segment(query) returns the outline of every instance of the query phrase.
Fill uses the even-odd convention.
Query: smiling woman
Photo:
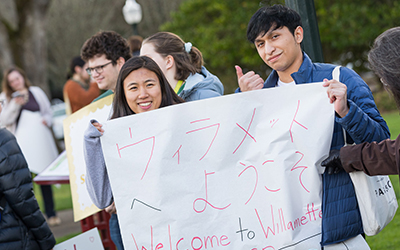
[[[134,113],[139,113],[152,110],[159,108],[161,101],[161,89],[160,84],[157,77],[155,73],[145,68],[142,68],[135,71],[131,72],[128,76],[124,81],[124,90],[128,105]]]
[[[175,104],[184,102],[173,90],[159,67],[153,60],[145,56],[130,58],[122,67],[118,77],[113,102],[113,111],[111,119],[132,115],[157,109]],[[100,208],[105,208],[112,204],[113,200],[112,192],[108,177],[103,154],[100,142],[100,138],[104,131],[101,124],[96,121],[92,121],[85,133],[84,140],[84,144],[86,167],[86,183],[89,194],[95,205]]]
[[[125,63],[121,69],[117,82],[113,104],[113,113],[111,119],[133,114],[139,113],[183,102],[183,100],[174,92],[160,68],[153,60],[146,56],[132,58]]]

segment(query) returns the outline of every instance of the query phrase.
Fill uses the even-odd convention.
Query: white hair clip
[[[192,48],[192,43],[188,42],[186,43],[185,44],[185,50],[187,53],[191,53],[190,52]]]

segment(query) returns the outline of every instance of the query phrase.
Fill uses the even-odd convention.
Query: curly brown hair
[[[111,60],[113,65],[116,65],[118,58],[123,57],[126,61],[131,58],[130,49],[126,39],[117,33],[113,31],[100,31],[87,40],[85,42],[81,50],[81,56],[83,60],[87,61],[97,56],[105,55],[108,60]]]

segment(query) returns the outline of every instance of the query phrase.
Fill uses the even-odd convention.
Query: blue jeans
[[[118,221],[117,214],[111,214],[110,221],[109,219],[109,224],[110,236],[111,238],[118,250],[124,250],[120,229]]]

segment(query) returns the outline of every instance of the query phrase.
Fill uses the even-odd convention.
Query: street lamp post
[[[141,6],[134,0],[126,0],[125,5],[124,5],[122,10],[124,18],[127,23],[132,26],[134,35],[138,35],[137,25],[142,19],[142,13]]]
[[[307,54],[309,55],[313,62],[324,62],[318,26],[316,14],[315,10],[314,1],[304,0],[285,0],[286,6],[293,9],[299,13],[301,17],[304,30],[304,39],[302,45],[302,47]]]

